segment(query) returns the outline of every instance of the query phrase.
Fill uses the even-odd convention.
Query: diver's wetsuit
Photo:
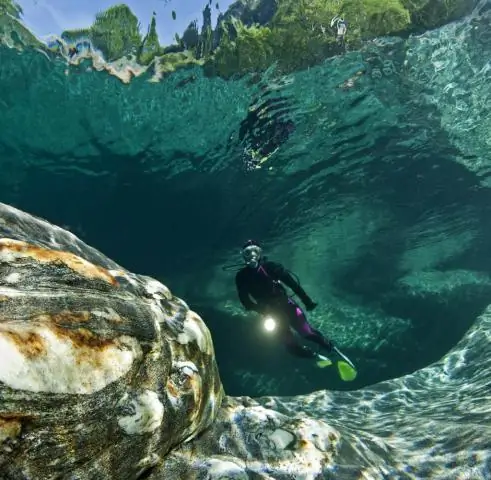
[[[248,266],[241,269],[236,276],[236,285],[240,301],[247,310],[252,310],[262,314],[271,313],[278,322],[279,333],[288,351],[297,356],[313,358],[316,354],[312,350],[299,344],[289,327],[293,327],[303,338],[314,342],[330,351],[332,350],[332,343],[309,324],[302,310],[294,300],[288,297],[287,293],[281,282],[291,288],[299,297],[309,310],[316,305],[299,284],[281,264],[269,261],[263,261],[256,268]]]

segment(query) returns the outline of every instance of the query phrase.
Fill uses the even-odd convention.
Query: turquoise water
[[[104,71],[95,71],[88,59],[77,66],[35,51],[1,50],[0,78],[1,103],[5,113],[0,120],[0,144],[2,163],[2,200],[66,227],[129,269],[153,275],[168,284],[202,314],[213,334],[224,383],[231,394],[296,394],[323,388],[354,388],[407,373],[439,359],[459,339],[488,301],[490,264],[486,252],[490,225],[486,131],[489,124],[489,63],[483,49],[488,49],[486,22],[479,15],[408,40],[392,38],[368,43],[359,51],[332,58],[308,70],[280,76],[273,67],[262,75],[232,80],[206,76],[199,67],[180,70],[155,83],[147,73],[126,84]],[[254,320],[243,315],[237,301],[232,272],[222,272],[222,266],[240,261],[238,250],[246,238],[261,238],[268,254],[293,270],[320,306],[311,316],[312,323],[338,342],[361,365],[358,380],[347,387],[333,373],[330,377],[287,355],[280,346],[266,338]],[[260,121],[247,115],[251,107],[266,112]],[[287,381],[291,370],[300,372],[296,383]],[[231,353],[229,338],[241,338],[235,342]]]
[[[230,399],[236,410],[270,408],[287,419],[301,411],[313,421],[328,422],[346,440],[338,447],[336,464],[323,471],[323,478],[489,479],[489,301],[491,293],[490,223],[491,39],[489,2],[481,2],[470,16],[440,28],[406,38],[389,37],[366,42],[361,49],[327,59],[315,67],[283,75],[272,65],[268,71],[229,80],[208,75],[199,67],[183,68],[155,82],[151,70],[126,83],[105,71],[97,71],[90,60],[70,65],[65,58],[35,50],[0,47],[0,201],[60,225],[129,270],[157,278],[201,316],[211,332],[221,379],[227,395],[256,397],[258,401]],[[259,318],[242,310],[235,290],[233,265],[241,262],[240,247],[248,237],[261,240],[266,255],[290,268],[319,307],[307,315],[311,324],[333,339],[357,366],[357,380],[343,383],[334,368],[319,369],[311,362],[290,356],[276,338],[263,330]],[[261,416],[244,415],[242,427],[247,434],[235,443],[229,455],[239,457],[243,449],[265,460],[269,467],[244,466],[249,476],[274,472],[270,478],[290,478],[252,432],[267,430]],[[241,415],[219,419],[197,447],[194,469],[211,470],[207,459],[222,448],[222,434]],[[181,461],[178,450],[168,471]]]

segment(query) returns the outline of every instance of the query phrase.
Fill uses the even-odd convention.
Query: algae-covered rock
[[[136,478],[154,465],[174,446],[195,436],[212,422],[222,399],[222,389],[215,361],[212,340],[202,320],[164,286],[151,278],[128,272],[68,232],[6,205],[0,203],[0,478]]]
[[[164,75],[173,72],[179,68],[194,65],[202,65],[204,61],[196,59],[192,53],[188,51],[182,52],[171,52],[155,58],[155,62],[154,69],[155,73],[152,79],[154,82],[159,80]]]

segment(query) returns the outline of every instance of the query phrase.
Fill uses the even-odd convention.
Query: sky
[[[120,3],[126,3],[138,18],[141,24],[142,34],[146,33],[153,11],[157,14],[157,28],[160,44],[165,46],[173,43],[175,33],[181,34],[192,20],[198,20],[198,24],[201,25],[203,8],[206,4],[207,0],[70,0],[17,0],[24,13],[22,19],[25,25],[36,35],[41,38],[54,34],[61,35],[62,30],[87,27],[91,25],[97,12],[104,10],[113,5]],[[217,14],[226,10],[234,0],[212,0],[212,20],[215,27]],[[176,20],[171,19],[173,9],[176,13]],[[218,1],[219,11],[214,7]]]

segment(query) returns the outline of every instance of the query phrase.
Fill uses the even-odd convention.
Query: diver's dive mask
[[[250,245],[245,247],[242,251],[242,255],[246,264],[250,267],[254,268],[258,266],[261,258],[262,253],[262,249],[257,245]]]

